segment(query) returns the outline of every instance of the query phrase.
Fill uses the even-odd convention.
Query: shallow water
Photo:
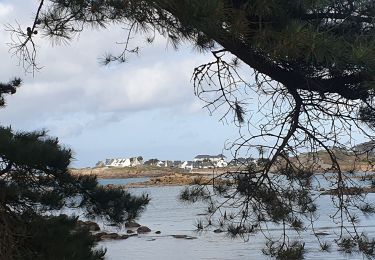
[[[205,212],[206,207],[202,204],[188,204],[180,202],[177,198],[182,187],[150,187],[132,189],[133,194],[147,192],[153,200],[142,215],[138,222],[151,228],[152,232],[125,240],[101,242],[99,246],[107,247],[107,259],[115,260],[119,259],[144,260],[153,259],[158,260],[179,259],[183,260],[198,259],[236,260],[243,259],[270,259],[261,253],[265,241],[262,234],[252,235],[246,243],[242,238],[231,239],[224,233],[217,234],[210,231],[196,233],[194,225],[198,219],[205,217],[199,215]],[[326,232],[331,235],[323,237],[323,241],[329,241],[336,237],[335,232],[339,232],[338,227],[329,219],[328,214],[333,213],[330,196],[321,196],[318,201],[320,216],[319,220],[315,223],[317,230]],[[305,259],[364,259],[359,255],[347,255],[335,252],[329,253],[322,253],[319,248],[314,235],[308,233],[302,235],[307,251]],[[361,217],[359,231],[364,231],[371,237],[375,237],[375,222],[374,218]],[[172,238],[174,234],[194,236],[198,239],[189,240]],[[375,201],[375,194],[368,194],[368,201]],[[269,232],[274,236],[280,235],[280,230],[273,230]],[[161,235],[156,235],[154,231],[161,231]],[[124,233],[124,230],[116,230],[116,232]],[[106,230],[112,230],[108,226]]]
[[[99,183],[104,186],[110,184],[121,185],[125,185],[131,183],[145,182],[146,181],[150,179],[151,178],[144,177],[146,178],[140,177],[142,178],[130,178],[112,179],[102,179],[98,180]]]

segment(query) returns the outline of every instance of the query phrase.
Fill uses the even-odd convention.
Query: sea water
[[[147,193],[151,197],[151,201],[146,210],[137,222],[150,228],[152,232],[123,240],[99,242],[99,247],[107,248],[107,259],[116,260],[124,259],[135,260],[172,260],[177,259],[181,260],[202,259],[229,260],[252,259],[270,259],[261,252],[265,245],[264,236],[260,233],[250,236],[247,241],[240,238],[232,239],[225,233],[215,233],[211,230],[207,231],[197,232],[195,226],[196,220],[204,218],[202,214],[206,212],[207,206],[201,203],[189,204],[179,201],[178,196],[183,187],[177,186],[166,186],[162,187],[135,188],[129,190],[135,194]],[[332,222],[328,215],[335,212],[329,195],[324,195],[317,199],[319,218],[314,224],[317,231],[330,234],[322,237],[322,241],[331,241],[337,237],[340,230],[338,226]],[[334,250],[330,253],[320,251],[316,238],[311,231],[301,233],[307,251],[305,259],[363,259],[362,255],[348,255]],[[374,217],[367,218],[360,215],[359,232],[364,232],[371,237],[375,237],[375,222]],[[173,238],[172,235],[187,235],[197,238],[189,240]],[[276,237],[281,235],[281,230],[276,229],[269,231],[269,235]],[[371,202],[375,202],[375,194],[368,194],[367,199]],[[123,184],[118,180],[104,180],[108,183]],[[111,227],[102,227],[108,230],[124,233],[124,230],[115,230]],[[161,231],[161,234],[155,234],[155,231]]]

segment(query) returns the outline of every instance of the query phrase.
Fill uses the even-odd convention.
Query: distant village
[[[165,160],[151,159],[144,161],[142,156],[126,158],[111,159],[107,159],[104,161],[99,161],[94,167],[126,167],[149,166],[163,167],[174,168],[178,168],[187,170],[200,169],[204,169],[221,168],[229,166],[238,166],[246,164],[250,162],[256,163],[256,159],[250,158],[239,158],[228,162],[226,157],[222,153],[217,155],[199,155],[195,156],[193,160],[189,161],[182,161],[178,160],[174,161],[170,160]]]
[[[145,161],[143,157],[141,156],[127,158],[107,159],[96,163],[95,167],[114,167],[119,168],[128,167],[149,166],[175,168],[184,169],[190,171],[194,169],[204,169],[221,168],[229,166],[240,166],[252,164],[257,165],[260,159],[250,158],[238,158],[228,161],[226,156],[222,154],[216,155],[197,155],[191,160],[187,161],[175,160],[177,161],[168,160],[150,159]],[[375,157],[375,141],[370,141],[354,146],[351,151],[342,148],[332,147],[330,148],[336,152],[341,152],[345,154],[359,154],[366,155],[369,157]],[[323,167],[325,165],[322,159],[316,158]],[[309,156],[308,152],[305,156]]]

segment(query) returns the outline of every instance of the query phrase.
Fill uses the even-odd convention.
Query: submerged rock
[[[95,241],[98,241],[96,242],[103,240],[101,238],[102,236],[108,234],[105,232],[101,232],[97,233],[93,235],[95,239]]]
[[[129,235],[127,234],[123,234],[123,235],[115,233],[100,232],[93,235],[94,236],[96,241],[110,240],[114,240],[127,239],[130,237],[135,235],[136,236],[138,234],[133,234]]]
[[[316,232],[315,235],[318,236],[325,236],[329,235],[329,233],[323,232]]]
[[[98,224],[92,221],[87,221],[85,222],[87,227],[88,227],[90,231],[100,231],[100,228]]]
[[[77,226],[81,228],[86,228],[90,231],[100,231],[100,229],[99,225],[95,222],[91,221],[87,221],[77,220]]]
[[[197,237],[190,236],[186,235],[173,235],[171,236],[177,239],[184,239],[188,240],[197,239]]]
[[[103,240],[113,240],[122,239],[121,235],[120,235],[116,233],[107,233],[102,235],[101,235],[100,239]]]
[[[187,235],[173,235],[171,236],[177,239],[183,239],[187,238]]]
[[[147,233],[151,231],[151,229],[146,226],[141,226],[137,229],[137,233]]]
[[[126,228],[137,228],[141,226],[141,225],[135,222],[126,222],[125,225]]]

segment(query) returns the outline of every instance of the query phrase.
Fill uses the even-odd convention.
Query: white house
[[[241,158],[236,158],[232,160],[229,164],[232,166],[243,166],[252,164],[257,165],[257,160],[251,157],[245,158],[239,157]]]
[[[167,161],[158,161],[156,165],[156,166],[161,167],[167,167]]]
[[[221,168],[228,166],[228,163],[223,159],[221,159],[215,162],[214,163],[216,167]]]
[[[194,162],[192,161],[185,161],[181,163],[179,167],[180,168],[188,170],[192,170],[194,167]]]
[[[225,167],[229,164],[226,161],[226,157],[222,154],[218,154],[220,155],[213,155],[215,156],[209,155],[198,155],[194,158],[194,162],[210,162],[215,167]]]
[[[222,154],[218,154],[220,155],[213,155],[215,156],[209,155],[198,155],[194,158],[194,162],[200,161],[204,162],[202,161],[207,161],[216,162],[221,160],[225,160],[227,158]]]
[[[185,169],[186,166],[188,162],[187,161],[183,161],[180,165],[179,168]]]
[[[143,163],[143,158],[139,156],[139,157],[124,158],[112,159],[106,159],[105,166],[110,167],[132,167],[140,165],[144,164]]]

